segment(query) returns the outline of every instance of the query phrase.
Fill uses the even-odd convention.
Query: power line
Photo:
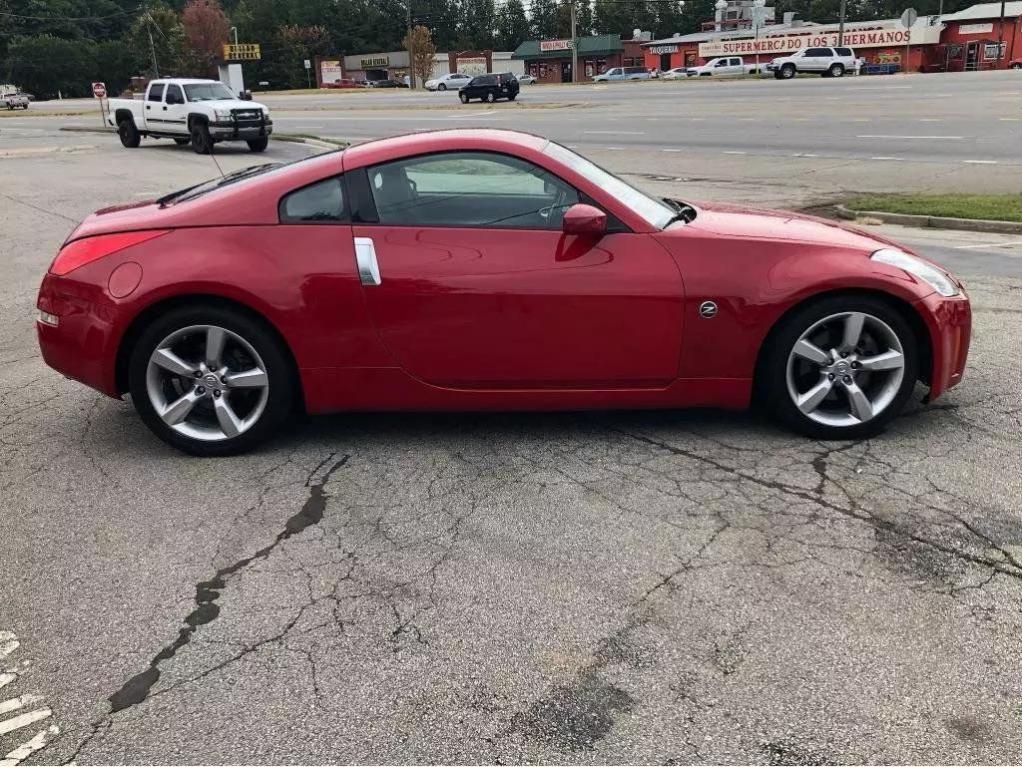
[[[131,10],[122,10],[110,14],[99,16],[95,15],[74,17],[60,15],[42,16],[19,14],[11,12],[0,11],[0,16],[17,19],[43,21],[67,22],[100,21],[125,15],[131,15],[136,13],[141,10],[144,6],[139,6]]]

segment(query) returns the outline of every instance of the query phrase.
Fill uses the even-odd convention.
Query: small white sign
[[[564,39],[560,40],[548,40],[540,41],[539,46],[541,52],[559,50],[570,50],[572,47],[572,40],[568,39]]]
[[[309,69],[311,69],[311,62],[309,59],[305,59],[304,62],[304,68],[308,70]]]
[[[992,33],[993,29],[993,23],[981,23],[979,24],[974,24],[960,25],[958,29],[960,35],[983,34]]]

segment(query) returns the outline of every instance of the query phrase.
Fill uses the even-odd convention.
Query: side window
[[[344,196],[344,189],[341,177],[335,177],[314,183],[291,192],[281,199],[278,210],[281,223],[331,223],[344,222],[348,220]]]
[[[559,178],[528,162],[505,155],[482,152],[447,152],[400,160],[369,168],[368,179],[380,224],[392,225],[548,229],[560,229],[565,209],[579,201],[578,192]]]
[[[181,88],[175,84],[168,84],[166,91],[165,103],[169,105],[178,104],[184,104],[183,94]]]
[[[731,58],[728,63],[732,66],[740,66],[742,61],[738,58]]]
[[[153,102],[161,102],[163,98],[164,86],[163,82],[151,85],[146,100]]]

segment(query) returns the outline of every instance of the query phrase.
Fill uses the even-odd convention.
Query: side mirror
[[[607,217],[604,212],[593,206],[585,204],[574,204],[565,211],[562,221],[562,230],[565,234],[584,235],[603,235],[607,228]]]
[[[239,99],[246,101],[252,101],[252,96],[251,91],[246,90],[239,93]]]

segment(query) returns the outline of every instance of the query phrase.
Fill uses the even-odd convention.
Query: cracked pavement
[[[127,164],[119,146],[91,152],[2,160],[0,323],[0,563],[0,628],[15,632],[32,663],[30,689],[43,695],[61,732],[24,763],[311,763],[490,762],[653,763],[1003,763],[1016,761],[1022,742],[1022,482],[1022,344],[1022,276],[985,271],[986,259],[956,263],[974,299],[975,335],[965,382],[930,407],[917,402],[878,439],[853,443],[812,443],[749,415],[697,411],[472,415],[343,415],[298,421],[266,449],[236,459],[202,460],[175,453],[150,435],[130,408],[61,378],[39,360],[32,324],[37,281],[72,223],[99,205],[142,197],[158,177],[174,188],[209,176],[208,159],[162,147],[138,150]],[[251,162],[246,154],[223,153],[225,170]],[[276,146],[268,157],[297,156],[300,148]],[[0,759],[14,744],[0,735]]]

